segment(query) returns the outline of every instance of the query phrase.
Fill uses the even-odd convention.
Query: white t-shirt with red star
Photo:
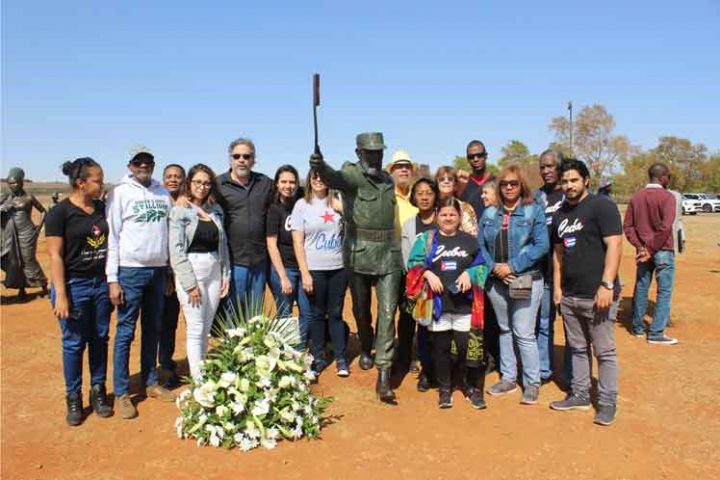
[[[297,201],[291,214],[290,225],[291,230],[304,232],[305,236],[304,247],[309,270],[334,270],[343,268],[342,249],[343,236],[341,215],[330,207],[326,199],[313,198],[309,204],[304,198]]]

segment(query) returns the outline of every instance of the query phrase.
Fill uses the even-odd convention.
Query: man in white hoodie
[[[157,372],[158,336],[161,321],[168,259],[168,214],[173,202],[169,193],[158,181],[151,178],[155,163],[153,154],[146,147],[138,147],[130,152],[129,173],[110,194],[107,206],[107,220],[109,225],[108,254],[106,273],[112,303],[117,306],[117,326],[114,346],[113,373],[114,395],[118,399],[120,416],[127,419],[137,417],[137,411],[130,398],[129,365],[130,346],[134,338],[136,323],[142,309],[141,370],[142,380],[148,396],[165,401],[174,401],[174,395],[159,385]]]

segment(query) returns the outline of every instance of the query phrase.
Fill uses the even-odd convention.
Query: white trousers
[[[182,307],[186,325],[186,343],[187,355],[191,376],[197,379],[200,375],[200,363],[204,358],[207,352],[209,336],[213,321],[220,302],[221,276],[221,264],[218,253],[188,253],[188,259],[193,269],[201,295],[200,306],[190,306],[188,294],[181,287],[176,278],[177,296]]]

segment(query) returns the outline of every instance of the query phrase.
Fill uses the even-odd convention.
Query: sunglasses
[[[254,153],[248,153],[244,154],[232,154],[231,156],[234,160],[238,160],[242,158],[242,159],[247,160],[254,158]]]
[[[481,153],[473,154],[468,154],[467,156],[468,160],[478,159],[485,158],[487,157],[487,153],[485,152]]]
[[[455,178],[454,177],[446,176],[442,176],[444,177],[440,177],[438,180],[439,183],[446,182],[455,182]]]
[[[499,182],[499,186],[502,188],[512,187],[515,188],[519,187],[520,183],[518,180],[510,180],[506,181],[504,180]]]
[[[144,165],[149,165],[151,166],[155,164],[154,160],[149,158],[136,158],[132,160],[131,159],[130,163],[132,166],[137,167]]]

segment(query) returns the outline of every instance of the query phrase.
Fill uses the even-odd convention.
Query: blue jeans
[[[76,393],[81,395],[82,385],[83,355],[87,343],[91,381],[91,385],[104,385],[106,380],[110,318],[112,307],[109,297],[108,287],[104,276],[93,278],[74,278],[67,281],[66,288],[69,305],[69,318],[59,319],[62,335],[63,367],[67,394]],[[51,303],[54,307],[56,296],[55,289],[51,287],[50,298]]]
[[[655,338],[662,337],[669,320],[675,266],[673,251],[662,250],[655,253],[649,261],[637,264],[636,280],[633,304],[633,333],[644,333],[644,316],[646,312],[648,303],[648,292],[654,271],[656,277],[657,285],[657,296],[653,319],[648,332],[648,338]]]
[[[496,279],[491,280],[488,294],[496,315],[500,333],[499,337],[500,351],[500,371],[502,379],[514,382],[517,377],[517,363],[513,339],[517,345],[521,358],[523,370],[523,386],[540,386],[540,375],[539,358],[535,327],[538,309],[541,302],[543,290],[543,280],[540,278],[532,281],[531,297],[527,299],[509,299],[509,287],[501,281]]]
[[[308,297],[302,287],[301,276],[300,272],[298,268],[286,268],[286,273],[290,281],[293,291],[290,295],[286,295],[282,294],[280,278],[274,267],[272,267],[269,280],[271,291],[275,300],[278,317],[287,317],[291,315],[293,304],[297,302],[299,313],[299,328],[301,339],[300,349],[304,350],[307,345],[309,334],[310,324],[312,313]]]
[[[325,334],[327,326],[333,346],[337,366],[347,367],[346,348],[346,328],[342,317],[347,279],[345,269],[323,271],[317,270],[310,271],[313,281],[313,294],[308,297],[312,310],[311,337],[312,353],[315,362],[323,362],[326,342]]]
[[[248,305],[251,307],[257,305],[262,307],[267,274],[267,260],[263,260],[260,264],[250,267],[239,265],[232,265],[232,293],[231,298],[235,298],[239,303]]]
[[[554,363],[553,359],[554,337],[554,322],[556,314],[555,307],[553,300],[553,284],[549,282],[544,282],[543,290],[536,329],[537,342],[539,355],[540,377],[543,379],[549,379],[553,374]]]
[[[141,326],[142,333],[141,344],[141,373],[144,385],[149,386],[158,383],[157,365],[158,341],[164,303],[164,290],[166,278],[166,267],[119,267],[118,282],[124,293],[124,303],[118,307],[116,336],[114,345],[113,374],[114,392],[116,396],[130,394],[129,373],[129,357],[131,344],[134,339],[136,323],[142,309]]]

